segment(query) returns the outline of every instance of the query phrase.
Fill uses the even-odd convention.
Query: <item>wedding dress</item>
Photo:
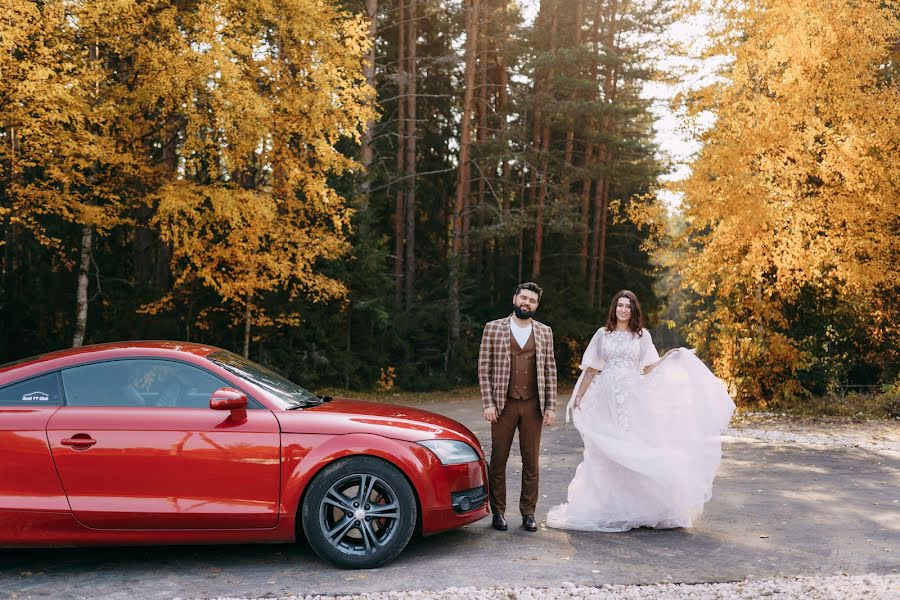
[[[554,528],[611,532],[646,526],[657,528],[691,527],[711,495],[713,481],[721,459],[720,434],[728,424],[735,407],[722,382],[689,350],[679,349],[666,356],[647,376],[642,374],[643,368],[660,359],[647,330],[639,336],[627,331],[608,331],[602,327],[592,338],[581,364],[582,372],[567,409],[584,441],[584,458],[569,486],[567,502],[550,508],[546,524]],[[588,366],[600,370],[585,393],[578,408],[572,406]]]

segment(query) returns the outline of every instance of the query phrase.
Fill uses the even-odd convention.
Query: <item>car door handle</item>
[[[97,441],[87,436],[83,437],[77,437],[62,439],[60,443],[65,446],[78,447],[82,447],[86,448],[91,446],[97,443]]]

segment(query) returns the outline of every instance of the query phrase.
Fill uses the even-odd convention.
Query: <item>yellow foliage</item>
[[[126,211],[137,199],[138,190],[146,183],[151,171],[138,142],[140,135],[132,115],[120,99],[126,85],[108,76],[114,60],[102,54],[108,35],[102,26],[104,13],[115,3],[100,0],[89,3],[53,1],[41,2],[4,2],[0,8],[0,98],[4,98],[2,117],[3,142],[0,146],[0,164],[5,165],[5,203],[0,213],[11,224],[29,229],[41,243],[55,249],[71,261],[71,251],[46,232],[47,217],[93,227],[101,234],[128,221]]]
[[[365,23],[335,10],[333,3],[310,0],[240,2],[203,2],[189,16],[190,28],[165,17],[158,26],[170,28],[168,39],[178,39],[180,87],[170,91],[174,111],[182,113],[185,134],[180,148],[181,162],[167,183],[147,199],[156,210],[152,223],[171,246],[176,290],[190,290],[197,284],[214,290],[231,309],[235,321],[248,317],[258,326],[297,324],[299,316],[295,313],[270,317],[260,307],[261,295],[278,290],[317,301],[344,297],[346,286],[320,273],[318,261],[340,258],[347,249],[350,210],[328,183],[328,177],[358,167],[334,146],[345,137],[358,141],[366,121],[374,117],[373,92],[362,74],[362,55],[370,47]],[[153,80],[164,79],[171,65],[159,61],[157,51],[142,55]],[[146,308],[151,311],[167,306],[168,297]]]
[[[375,384],[375,390],[382,392],[387,392],[394,388],[396,376],[395,370],[393,366],[389,366],[386,368],[381,368],[379,379]]]
[[[297,324],[298,314],[267,315],[261,307],[265,294],[276,291],[320,301],[344,296],[345,285],[322,275],[320,261],[338,259],[346,250],[350,211],[328,178],[359,167],[336,147],[341,140],[359,141],[366,122],[374,118],[374,93],[362,73],[363,56],[370,47],[367,22],[338,9],[336,0],[207,0],[178,4],[163,0],[47,0],[43,2],[3,2],[0,6],[0,98],[4,98],[0,165],[9,165],[0,219],[28,228],[43,244],[70,252],[47,233],[48,217],[94,228],[102,234],[119,225],[135,226],[134,216],[154,209],[147,225],[155,227],[171,249],[173,292],[144,308],[147,312],[165,311],[203,287],[215,292],[236,321],[250,316],[256,325]]]
[[[722,29],[713,48],[733,55],[724,80],[693,96],[691,110],[714,110],[717,123],[703,137],[704,148],[683,187],[687,228],[682,246],[688,254],[682,258],[683,281],[707,308],[692,328],[691,340],[711,352],[720,371],[746,399],[797,392],[793,375],[811,360],[800,339],[790,334],[792,323],[789,309],[804,291],[819,289],[838,294],[844,301],[864,304],[870,316],[868,336],[897,336],[898,307],[892,297],[900,284],[898,261],[900,254],[900,96],[897,42],[900,37],[900,3],[840,0],[769,0],[753,2],[720,2]]]

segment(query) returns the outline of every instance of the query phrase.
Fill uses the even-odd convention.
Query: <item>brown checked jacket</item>
[[[481,393],[484,409],[495,407],[501,414],[505,405],[510,378],[510,333],[509,322],[512,315],[507,317],[489,322],[485,326],[480,348],[478,370]],[[552,328],[532,319],[536,350],[536,359],[538,391],[541,412],[556,410],[557,390],[557,371],[555,361]]]

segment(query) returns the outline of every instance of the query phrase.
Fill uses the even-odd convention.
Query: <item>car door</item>
[[[21,513],[37,511],[58,512],[68,512],[69,506],[58,479],[46,438],[45,429],[49,420],[62,404],[57,372],[52,372],[0,387],[0,470],[0,513],[7,516],[15,512]],[[0,540],[16,540],[18,535],[8,529],[17,527],[4,520],[4,529],[0,534]],[[29,523],[16,521],[25,532]]]
[[[278,421],[270,411],[250,400],[246,420],[234,422],[229,411],[209,409],[209,395],[216,389],[231,385],[195,365],[160,359],[131,359],[101,362],[64,369],[61,373],[65,403],[48,422],[47,436],[59,476],[77,520],[88,527],[104,529],[232,529],[273,527],[277,524],[280,482],[280,435]]]

